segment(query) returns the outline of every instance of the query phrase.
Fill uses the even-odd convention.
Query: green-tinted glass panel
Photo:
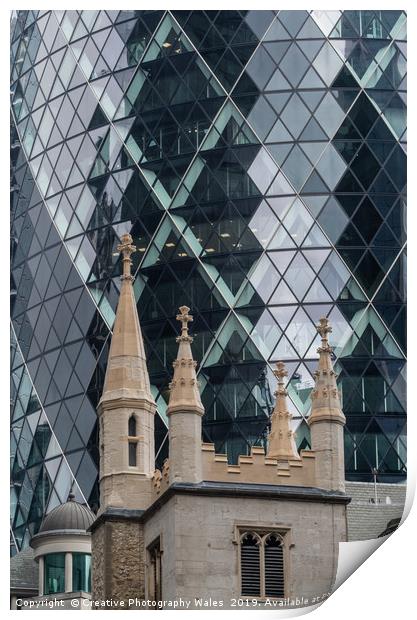
[[[55,553],[44,556],[44,595],[55,594],[65,592],[65,553]]]
[[[84,592],[91,592],[91,555],[80,553],[72,553],[73,565],[73,592],[83,591]]]

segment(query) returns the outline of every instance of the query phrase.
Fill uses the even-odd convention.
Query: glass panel
[[[255,130],[260,139],[263,140],[271,129],[277,118],[275,113],[264,97],[260,97],[248,117],[248,121]]]
[[[344,116],[344,113],[334,98],[329,92],[327,94],[319,105],[314,115],[316,119],[329,136],[332,136],[339,127]]]
[[[283,170],[289,180],[298,192],[306,180],[312,169],[312,165],[298,146],[295,146],[282,167]]]
[[[129,450],[129,456],[128,454],[129,460],[129,466],[134,467],[138,466],[137,465],[137,443],[135,442],[129,442],[128,446]]]
[[[289,101],[284,111],[281,115],[281,119],[286,127],[296,139],[299,136],[306,124],[307,120],[310,116],[310,113],[308,109],[304,104],[298,95],[294,94]]]
[[[346,164],[332,145],[329,145],[327,149],[325,150],[316,167],[321,176],[328,186],[331,191],[333,191],[342,175],[346,169]]]
[[[91,555],[79,553],[72,553],[73,565],[73,592],[91,592]]]
[[[314,273],[300,252],[292,262],[290,266],[287,270],[284,277],[290,287],[299,300],[303,298],[312,281],[314,278]]]
[[[49,554],[44,556],[44,594],[47,595],[65,592],[65,553],[56,553],[54,554]]]
[[[308,61],[297,45],[294,42],[291,46],[280,64],[280,68],[286,78],[294,87],[297,86],[306,71],[309,64]]]
[[[270,77],[275,67],[274,63],[268,53],[261,46],[254,55],[246,68],[246,72],[254,81],[260,89],[263,89]]]
[[[278,170],[276,165],[265,149],[261,149],[248,171],[249,176],[250,176],[260,190],[264,193],[271,183]]]

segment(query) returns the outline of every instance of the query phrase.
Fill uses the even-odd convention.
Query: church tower
[[[204,411],[201,401],[196,373],[196,362],[193,358],[191,348],[192,338],[188,333],[188,323],[193,320],[187,306],[181,306],[176,319],[181,322],[181,335],[176,339],[179,345],[177,357],[173,363],[174,371],[173,379],[170,385],[170,395],[167,413],[169,420],[169,477],[170,483],[181,482],[190,482],[194,483],[202,481],[202,457],[201,448],[202,418]]]
[[[345,492],[344,443],[344,427],[346,420],[341,407],[336,380],[337,376],[334,372],[331,357],[332,350],[328,341],[328,335],[332,330],[327,318],[321,318],[317,330],[321,337],[321,345],[318,350],[319,356],[318,368],[315,374],[315,387],[311,393],[312,407],[310,416],[308,421],[310,426],[312,443],[312,448],[316,456],[316,484],[319,488]]]
[[[278,380],[278,387],[275,393],[276,399],[274,410],[271,417],[271,430],[269,436],[269,443],[267,456],[281,461],[290,460],[300,460],[295,443],[294,434],[290,427],[290,422],[292,417],[288,410],[287,403],[287,399],[288,393],[285,388],[284,378],[288,375],[283,362],[277,362],[274,374]]]
[[[100,512],[104,512],[108,507],[117,508],[145,509],[151,503],[151,480],[154,470],[154,417],[156,406],[151,393],[143,342],[133,289],[133,277],[131,273],[131,255],[136,249],[129,234],[124,234],[121,239],[121,243],[117,248],[122,254],[123,270],[120,295],[114,327],[103,391],[98,407],[100,438]]]
[[[103,391],[98,407],[100,446],[100,509],[98,517],[91,527],[92,537],[92,595],[95,600],[109,601],[114,600],[127,602],[131,598],[145,598],[145,549],[143,525],[139,517],[152,502],[154,463],[154,417],[156,406],[151,394],[143,342],[133,289],[133,277],[131,273],[131,255],[136,249],[129,234],[124,234],[118,249],[122,255],[123,269],[120,294],[114,327]]]

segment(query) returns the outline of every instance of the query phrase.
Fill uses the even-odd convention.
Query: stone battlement
[[[263,447],[253,447],[249,456],[240,454],[237,465],[229,465],[225,454],[215,453],[214,445],[209,443],[202,443],[202,460],[203,480],[209,481],[258,483],[303,486],[315,486],[315,452],[306,450],[301,451],[300,460],[288,460],[282,461],[266,456]]]
[[[165,492],[169,486],[169,460],[170,459],[166,458],[163,464],[162,470],[156,469],[152,477],[152,483],[154,500]]]
[[[215,452],[214,444],[202,443],[201,447],[202,453],[203,481],[259,483],[298,486],[315,486],[315,451],[307,450],[301,451],[300,460],[279,461],[273,458],[267,457],[262,447],[253,447],[250,455],[241,455],[237,465],[228,464],[226,455]],[[155,498],[165,492],[169,486],[169,459],[164,462],[163,471],[155,470],[152,480],[153,484],[153,491]]]

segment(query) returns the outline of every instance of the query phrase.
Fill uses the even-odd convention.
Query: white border
[[[408,417],[408,459],[409,473],[406,511],[410,513],[404,524],[372,555],[363,563],[323,605],[314,612],[314,618],[322,620],[341,620],[354,617],[364,618],[377,616],[379,620],[408,618],[415,607],[414,595],[415,585],[415,556],[417,525],[417,510],[415,506],[411,507],[416,481],[416,427],[413,395],[408,391],[408,410],[413,413]],[[9,445],[8,432],[9,426],[8,409],[9,356],[8,337],[9,310],[7,302],[9,286],[8,265],[9,232],[4,214],[4,222],[0,229],[3,258],[3,267],[0,271],[2,296],[4,300],[0,308],[3,330],[0,379],[1,383],[3,430],[1,434],[1,460],[0,473],[4,498],[9,484]],[[44,9],[52,5],[41,3],[35,7],[33,3],[20,2],[18,7],[8,5],[0,8],[1,48],[1,61],[3,93],[1,100],[2,164],[0,168],[3,212],[9,214],[9,34],[10,11],[17,9]],[[5,507],[0,516],[0,527],[3,560],[0,568],[3,585],[1,607],[6,614],[10,615],[8,590],[9,576],[9,526],[8,511]],[[231,0],[224,6],[209,1],[203,2],[194,0],[191,8],[210,9],[275,9],[279,3],[265,2],[259,3]],[[415,6],[409,0],[397,7],[408,12],[409,53],[410,77],[415,73]],[[300,610],[259,612],[251,611],[218,611],[215,618],[229,617],[238,614],[239,619],[248,614],[253,618],[261,616],[292,617],[301,615]],[[361,563],[370,551],[370,542],[360,543],[347,543],[347,567],[354,562],[353,556],[359,556]],[[190,8],[190,3],[179,2],[152,3],[152,8],[174,9]],[[82,9],[114,9],[116,4],[104,1],[99,4],[83,0]],[[366,9],[394,9],[393,3],[382,0],[366,3]],[[409,287],[409,316],[414,317],[415,303],[414,281]],[[304,10],[318,7],[293,0],[289,5],[281,8]],[[409,118],[409,130],[412,136],[411,143],[414,147],[415,131],[414,111],[412,103]],[[410,321],[408,325],[409,333],[409,351],[416,340],[415,321]],[[414,203],[409,210],[409,235],[412,240],[415,226]],[[322,0],[319,9],[330,10],[347,8]],[[409,264],[417,265],[415,245],[411,242]],[[417,377],[414,358],[409,361],[409,377]],[[350,1],[348,9],[363,9],[363,2]],[[80,8],[79,3],[65,2],[65,9]],[[136,9],[138,5],[131,2],[125,2],[122,9]],[[412,150],[409,171],[415,171],[414,148]],[[409,94],[414,102],[414,80],[410,79]],[[188,611],[188,618],[199,617],[203,612]],[[141,610],[141,616],[154,613]],[[410,199],[414,198],[412,189]]]

